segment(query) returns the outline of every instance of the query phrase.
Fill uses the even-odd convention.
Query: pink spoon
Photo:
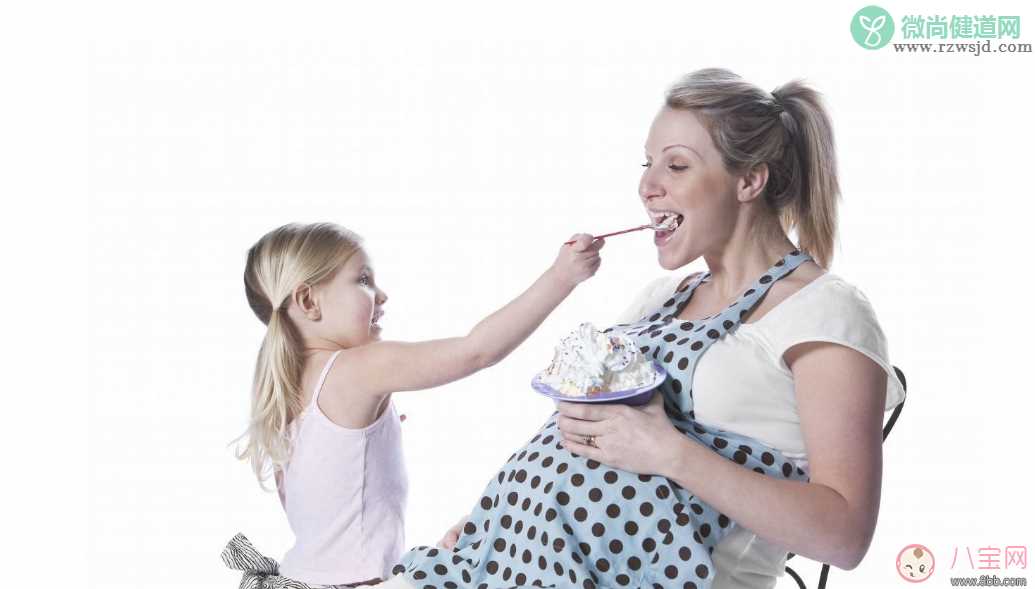
[[[663,230],[671,230],[676,228],[676,219],[673,215],[672,217],[668,217],[661,223],[649,224],[615,232],[594,236],[593,240],[612,236],[646,229]],[[566,242],[565,245],[570,245],[574,243],[574,239]]]

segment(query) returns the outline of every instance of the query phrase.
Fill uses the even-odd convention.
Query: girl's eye
[[[641,167],[648,168],[650,167],[650,163],[648,162],[641,164]]]
[[[362,284],[368,284],[370,283],[369,276],[364,274],[360,277],[359,282]]]

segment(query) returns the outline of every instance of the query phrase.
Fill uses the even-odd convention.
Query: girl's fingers
[[[577,234],[573,237],[574,243],[571,245],[576,252],[583,252],[592,246],[592,236],[588,234]]]

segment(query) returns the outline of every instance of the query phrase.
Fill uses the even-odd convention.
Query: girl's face
[[[381,331],[378,321],[383,314],[383,306],[389,297],[376,285],[372,263],[366,252],[360,249],[339,269],[331,279],[316,289],[316,296],[319,303],[320,319],[315,325],[321,337],[332,341],[344,347],[353,347],[379,340]]]
[[[722,242],[731,233],[736,216],[735,180],[727,172],[706,129],[691,111],[672,109],[666,106],[661,109],[651,125],[645,147],[646,164],[639,186],[640,198],[653,222],[660,220],[663,213],[677,214],[680,225],[672,231],[655,234],[659,265],[668,270],[679,268],[699,257],[714,244]]]

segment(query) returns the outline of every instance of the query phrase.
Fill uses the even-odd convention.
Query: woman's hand
[[[468,516],[463,516],[453,527],[448,530],[441,540],[437,543],[437,547],[451,550],[456,543],[462,530],[468,519]]]
[[[678,452],[685,437],[673,426],[664,409],[662,392],[655,392],[649,403],[640,407],[617,404],[599,404],[559,402],[557,425],[564,438],[563,446],[571,452],[610,466],[638,474],[660,475],[667,476],[666,468],[671,465],[671,452]],[[587,436],[594,436],[595,447],[586,444]]]
[[[583,281],[593,276],[599,267],[601,260],[598,252],[604,245],[604,239],[593,239],[593,235],[585,234],[575,234],[571,239],[575,241],[570,245],[562,245],[554,262],[551,269],[562,281],[566,285],[573,288]]]

